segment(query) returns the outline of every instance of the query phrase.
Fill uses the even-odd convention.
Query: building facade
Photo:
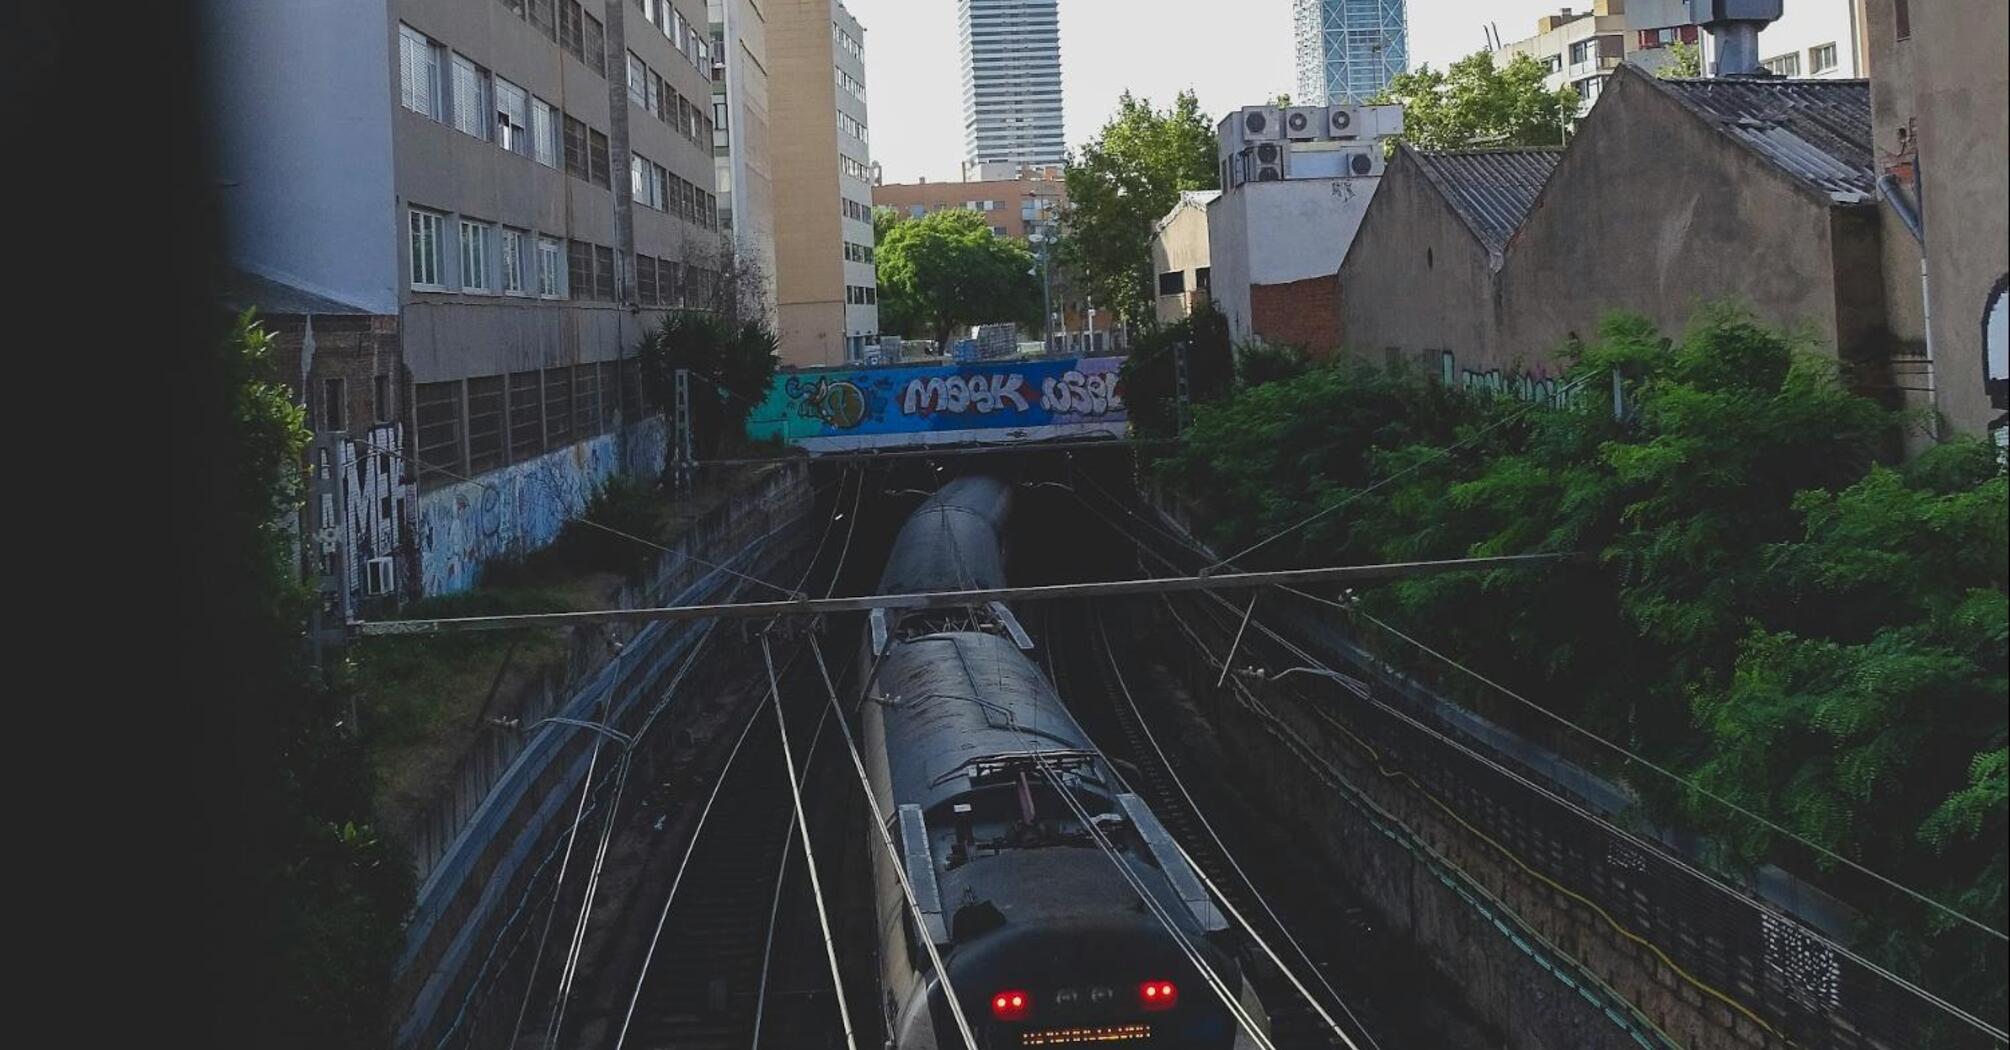
[[[1171,323],[1187,316],[1198,306],[1210,300],[1212,275],[1208,236],[1207,207],[1221,195],[1218,191],[1182,191],[1179,203],[1156,223],[1150,247],[1156,283],[1155,313],[1160,323]]]
[[[353,307],[373,320],[334,340],[329,324],[300,341],[298,375],[316,432],[336,457],[357,464],[337,522],[316,506],[318,538],[346,549],[353,569],[377,562],[361,589],[381,595],[431,595],[472,587],[486,562],[547,544],[609,475],[654,470],[661,462],[661,420],[644,411],[633,355],[661,310],[705,303],[721,258],[709,143],[710,58],[695,0],[524,1],[354,0],[300,6],[225,0],[208,9],[220,177],[226,181],[227,251],[234,266],[255,278]]]
[[[878,345],[877,285],[871,212],[872,190],[862,26],[838,0],[768,0],[770,75],[774,86],[772,128],[775,162],[775,281],[782,363],[788,366],[830,365],[862,360],[868,345]]]
[[[981,177],[963,182],[930,182],[924,179],[914,183],[878,184],[871,187],[871,205],[889,207],[907,218],[918,218],[934,211],[965,209],[981,212],[996,235],[1024,240],[1036,233],[1052,235],[1067,201],[1063,170],[1059,165],[1036,166],[995,163],[966,166],[967,172]]]
[[[1058,0],[958,0],[958,24],[962,82],[966,160],[975,163],[1000,161],[1018,164],[1048,165],[1063,162],[1066,154],[1063,127]]]
[[[1569,7],[1538,19],[1532,36],[1502,46],[1502,65],[1517,55],[1527,55],[1548,70],[1544,86],[1555,91],[1568,86],[1578,93],[1580,118],[1596,102],[1612,72],[1623,61],[1654,72],[1669,63],[1673,44],[1700,46],[1704,35],[1694,23],[1644,29],[1627,16],[1624,0],[1596,0],[1592,9],[1574,12]]]
[[[2009,179],[2004,158],[2010,151],[2003,114],[2010,109],[2006,6],[1994,0],[1947,0],[1931,3],[1903,0],[1868,0],[1863,21],[1871,70],[1873,141],[1885,230],[1884,295],[1894,334],[1901,342],[1902,372],[1894,377],[1914,406],[1932,407],[1947,424],[1940,433],[1988,434],[1999,444],[2010,443],[2005,411],[2010,409],[2010,250]]]
[[[1297,78],[1294,100],[1303,105],[1360,104],[1382,90],[1395,76],[1407,70],[1407,37],[1406,0],[1294,0],[1294,44]]]
[[[770,82],[767,59],[770,27],[767,14],[756,0],[708,0],[707,13],[712,54],[711,85],[714,125],[713,152],[722,228],[746,262],[746,274],[755,287],[747,292],[771,324],[779,323],[774,309],[775,245],[775,194]]]

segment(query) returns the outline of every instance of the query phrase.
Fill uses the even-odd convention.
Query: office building
[[[744,297],[755,300],[758,314],[772,324],[777,324],[774,302],[775,250],[775,197],[770,82],[767,57],[771,24],[761,5],[753,0],[708,0],[710,39],[714,56],[711,87],[715,130],[713,146],[722,227],[746,264]]]
[[[1039,165],[1061,163],[1066,155],[1063,127],[1058,0],[958,0],[966,160],[973,162],[997,161]]]
[[[829,365],[861,360],[868,345],[878,343],[877,283],[871,215],[872,193],[863,27],[839,0],[768,0],[770,77],[773,87],[771,127],[775,161],[775,278],[782,360],[788,366]]]
[[[1395,76],[1407,70],[1406,0],[1294,0],[1294,19],[1297,86],[1292,100],[1304,106],[1364,102],[1382,90]]]

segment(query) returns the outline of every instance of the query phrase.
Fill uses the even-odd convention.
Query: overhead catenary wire
[[[1198,822],[1237,876],[1248,888],[1255,900],[1330,997],[1344,1012],[1374,1050],[1380,1050],[1379,1044],[1319,969],[1232,854],[1185,785],[1147,723],[1124,678],[1100,615],[1094,622],[1102,645],[1100,651],[1111,668],[1121,697],[1132,713],[1139,729]],[[1181,857],[1247,931],[1257,944],[1341,1040],[1354,1050],[1359,1048],[1290,969],[1282,961],[1256,930],[1234,907],[1181,845],[1174,840]]]

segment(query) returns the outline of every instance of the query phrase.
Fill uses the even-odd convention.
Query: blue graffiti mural
[[[749,416],[748,433],[755,440],[778,439],[816,450],[926,443],[927,439],[1026,439],[1074,434],[1123,433],[1127,418],[1119,381],[1120,358],[1100,357],[883,368],[821,369],[779,374],[767,397]]]

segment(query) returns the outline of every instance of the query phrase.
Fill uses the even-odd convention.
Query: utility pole
[[[674,377],[673,416],[674,433],[672,470],[674,485],[679,492],[691,489],[695,464],[690,405],[688,368],[677,368]]]

